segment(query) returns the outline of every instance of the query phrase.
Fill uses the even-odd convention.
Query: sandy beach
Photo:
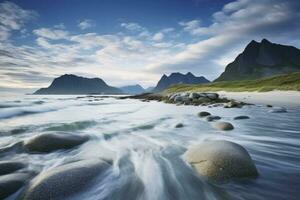
[[[243,101],[243,102],[256,104],[261,105],[271,105],[275,106],[294,107],[300,107],[300,92],[296,91],[280,91],[260,92],[230,92],[220,91],[222,92],[217,92],[219,93],[221,97],[225,97],[230,99],[234,99],[239,101]]]

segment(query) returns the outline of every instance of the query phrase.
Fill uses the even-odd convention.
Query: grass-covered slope
[[[293,73],[285,75],[275,76],[267,78],[255,80],[232,81],[220,82],[216,82],[207,84],[195,85],[186,85],[182,84],[178,85],[174,85],[164,90],[164,93],[172,93],[188,91],[230,91],[234,92],[251,91],[260,91],[260,92],[276,90],[291,90],[300,91],[300,72],[295,72],[297,73]]]

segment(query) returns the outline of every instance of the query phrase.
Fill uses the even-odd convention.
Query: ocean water
[[[39,134],[63,131],[81,135],[88,135],[92,138],[84,144],[70,150],[62,150],[46,154],[30,154],[22,152],[7,154],[0,153],[0,161],[10,160],[23,161],[29,164],[30,169],[39,173],[74,160],[92,158],[101,158],[114,161],[112,167],[90,187],[74,196],[70,199],[104,200],[184,200],[247,199],[251,200],[276,199],[296,200],[300,198],[300,108],[289,108],[287,113],[268,113],[269,108],[262,106],[246,106],[241,109],[236,108],[228,109],[217,107],[212,108],[197,106],[179,106],[157,102],[142,102],[138,100],[121,100],[113,98],[108,98],[81,96],[2,96],[0,100],[0,149],[4,149],[17,143]],[[221,183],[212,182],[196,174],[193,170],[181,157],[189,146],[205,140],[221,140],[232,141],[241,145],[246,148],[254,161],[259,173],[258,177],[254,179],[239,179]],[[208,111],[215,115],[221,116],[223,121],[231,122],[234,126],[234,130],[226,132],[215,130],[210,122],[200,119],[196,114],[201,111]],[[239,115],[250,115],[250,120],[232,120]],[[21,189],[7,199],[16,199]],[[175,128],[176,123],[184,123],[184,128]]]

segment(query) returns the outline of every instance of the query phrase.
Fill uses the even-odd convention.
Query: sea
[[[0,99],[0,161],[20,161],[28,164],[28,168],[38,174],[42,173],[75,160],[99,158],[112,161],[111,167],[103,178],[99,179],[88,188],[77,193],[69,199],[101,200],[220,200],[226,199],[251,200],[298,200],[300,196],[300,107],[289,107],[286,113],[269,113],[270,108],[264,105],[251,105],[240,108],[231,108],[200,106],[179,106],[153,101],[147,102],[131,99],[119,99],[115,97],[84,95],[2,95]],[[257,168],[259,174],[258,178],[250,178],[234,179],[224,182],[214,182],[196,173],[190,165],[183,159],[183,155],[191,145],[195,145],[208,140],[226,140],[242,145],[249,153]],[[86,135],[90,137],[88,141],[77,147],[67,150],[60,150],[44,154],[31,154],[24,152],[1,153],[1,149],[6,149],[20,142],[25,141],[35,136],[47,133],[54,133]],[[232,123],[235,128],[231,131],[223,131],[217,130],[211,125],[215,122],[209,122],[196,116],[199,111],[207,111],[222,118],[221,120]],[[23,187],[7,199],[17,199]],[[232,119],[241,115],[247,115],[251,119],[241,120]],[[174,128],[179,123],[183,124],[183,128]]]

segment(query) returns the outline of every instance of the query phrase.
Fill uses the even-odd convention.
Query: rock
[[[233,100],[230,101],[224,105],[224,108],[240,108],[245,104],[242,102],[237,102]]]
[[[208,121],[211,122],[209,121],[220,120],[221,118],[221,117],[213,115],[208,116],[206,117],[206,121]]]
[[[287,112],[286,108],[281,107],[278,107],[274,108],[268,111],[271,113],[283,113]]]
[[[213,125],[216,129],[223,130],[230,130],[234,129],[233,125],[231,123],[227,122],[217,122]]]
[[[201,96],[197,93],[192,92],[191,94],[190,92],[189,98],[192,99],[196,99],[200,97]]]
[[[174,98],[174,102],[178,103],[183,101],[183,97],[179,96],[177,96]]]
[[[0,161],[0,175],[3,175],[8,174],[14,172],[18,170],[26,167],[26,164],[21,162],[11,161]]]
[[[240,120],[245,119],[249,119],[251,117],[245,116],[238,116],[233,118],[235,119],[233,120]]]
[[[42,134],[34,137],[23,143],[24,147],[24,148],[30,152],[39,152],[46,153],[54,151],[61,149],[69,149],[79,145],[87,141],[89,137],[87,136],[82,136],[73,134],[65,133],[45,133],[47,134]]]
[[[175,128],[182,128],[184,125],[181,123],[177,123],[179,124],[176,124]]]
[[[222,181],[227,180],[233,178],[252,177],[256,177],[258,174],[257,170],[251,158],[246,149],[242,147],[242,146],[232,142],[221,140],[214,141],[206,141],[196,146],[189,148],[187,152],[184,155],[185,160],[192,165],[193,168],[201,175],[205,176],[214,180],[218,180]]]
[[[65,199],[70,196],[83,190],[91,184],[93,180],[98,177],[101,173],[105,172],[110,166],[108,163],[100,160],[83,160],[75,162],[56,167],[56,168],[46,171],[35,177],[20,195],[20,199],[25,200],[38,200],[42,199],[44,200],[61,199]]]
[[[265,105],[268,107],[274,107],[271,105]]]
[[[203,111],[201,112],[199,112],[198,115],[200,117],[205,117],[211,115],[209,112]]]
[[[12,174],[11,174],[0,176],[0,199],[3,199],[11,195],[16,192],[22,187],[32,178],[33,174],[25,173],[14,173]]]
[[[206,97],[208,97],[210,99],[214,100],[219,98],[219,95],[216,93],[205,93]]]

